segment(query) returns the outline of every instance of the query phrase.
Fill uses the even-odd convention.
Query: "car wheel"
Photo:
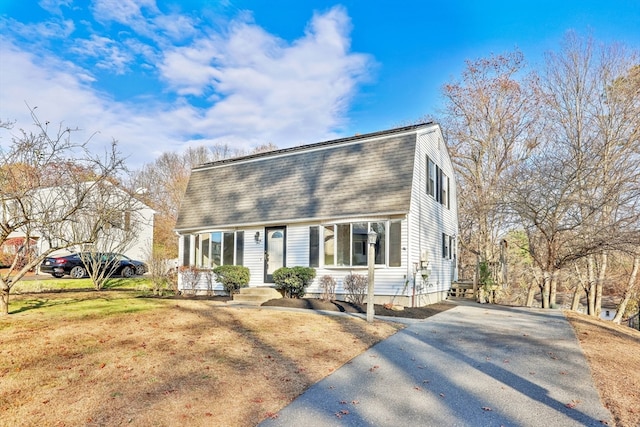
[[[129,278],[133,276],[134,275],[134,271],[132,267],[128,266],[126,266],[122,269],[121,274],[121,276],[124,277]]]
[[[83,267],[77,266],[72,268],[70,272],[70,276],[73,278],[78,279],[85,277],[86,273],[85,269]]]
[[[61,278],[65,275],[59,273],[55,273],[51,275],[55,278]]]
[[[142,266],[137,266],[135,272],[136,275],[144,275],[146,271],[145,272],[145,268]]]

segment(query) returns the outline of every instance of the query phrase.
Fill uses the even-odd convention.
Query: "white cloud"
[[[0,57],[12,66],[0,69],[0,105],[2,105],[2,120],[17,120],[16,126],[29,131],[32,123],[27,106],[37,107],[36,114],[42,122],[47,121],[56,126],[60,124],[64,127],[80,128],[73,136],[74,142],[81,143],[90,139],[90,145],[98,153],[113,139],[119,140],[124,153],[131,156],[133,163],[140,164],[148,153],[154,139],[159,141],[160,147],[166,147],[169,141],[169,137],[161,126],[153,126],[155,112],[140,111],[132,106],[115,102],[107,95],[93,90],[89,84],[92,79],[83,70],[54,57],[36,58],[33,54],[20,50],[8,43],[0,43]],[[7,143],[6,135],[2,136],[0,143]]]
[[[165,59],[160,68],[169,85],[182,94],[199,95],[212,95],[213,103],[198,121],[193,124],[198,133],[211,135],[217,143],[242,136],[253,143],[269,142],[290,144],[329,134],[343,123],[348,104],[371,65],[369,56],[349,52],[350,42],[349,38],[350,22],[343,7],[335,7],[325,14],[315,14],[302,39],[288,43],[268,33],[253,23],[242,21],[232,23],[225,34],[214,34],[196,41],[190,46],[176,48],[166,53]]]
[[[142,9],[145,8],[152,12],[157,13],[158,9],[154,0],[95,0],[93,4],[94,17],[99,21],[113,21],[133,27],[144,20]]]
[[[51,39],[64,39],[70,36],[76,30],[73,21],[69,20],[54,19],[33,24],[25,24],[9,18],[0,18],[0,29],[2,33],[11,32],[35,43],[39,44]]]
[[[128,64],[132,62],[135,58],[130,51],[121,49],[117,43],[106,37],[93,35],[88,39],[78,40],[75,47],[70,50],[73,52],[82,55],[97,58],[95,65],[99,68],[109,70],[118,75],[124,74],[127,69]]]
[[[38,5],[47,11],[53,14],[62,15],[61,7],[64,6],[68,7],[72,4],[72,0],[40,0]]]
[[[216,50],[216,43],[212,40],[197,40],[193,45],[166,52],[163,63],[159,64],[159,68],[161,73],[171,87],[182,95],[194,95],[198,96],[203,95],[207,86],[213,85],[213,80],[220,76],[220,72],[211,64],[220,55]]]
[[[121,152],[130,157],[130,167],[138,167],[164,152],[181,150],[186,145],[225,143],[244,150],[270,141],[280,147],[323,140],[334,136],[345,122],[350,101],[372,64],[370,56],[350,52],[350,20],[343,8],[337,6],[326,13],[314,15],[302,37],[292,43],[278,38],[246,19],[232,22],[225,31],[215,32],[209,27],[199,28],[199,36],[185,46],[161,49],[168,45],[168,37],[156,45],[128,36],[116,44],[113,36],[97,34],[74,45],[77,52],[100,58],[98,66],[111,66],[117,72],[129,72],[131,59],[144,57],[149,65],[157,58],[164,85],[157,85],[157,92],[173,95],[172,104],[152,93],[127,100],[97,89],[102,86],[92,73],[65,59],[60,52],[33,53],[9,39],[0,43],[3,66],[0,70],[0,102],[2,119],[18,119],[20,127],[28,126],[31,121],[24,102],[37,107],[40,120],[84,129],[74,136],[81,142],[97,131],[90,144],[97,150],[114,139],[119,140]],[[105,11],[103,18],[142,27],[141,6],[154,11],[154,2],[125,2],[100,0],[93,11]],[[186,17],[174,27],[194,28]],[[162,21],[158,19],[144,22],[148,29]]]
[[[195,22],[190,18],[186,16],[175,14],[171,14],[169,15],[161,15],[155,18],[153,21],[155,25],[161,32],[172,40],[178,41],[188,39],[196,34]]]

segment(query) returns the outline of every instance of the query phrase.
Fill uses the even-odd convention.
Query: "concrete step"
[[[271,299],[282,298],[282,295],[276,289],[269,287],[249,287],[245,288],[241,288],[239,293],[233,295],[233,300],[228,302],[227,304],[245,304],[258,306]]]
[[[283,296],[275,288],[269,287],[245,287],[240,289],[239,295],[259,295],[270,296],[271,299],[281,297]]]

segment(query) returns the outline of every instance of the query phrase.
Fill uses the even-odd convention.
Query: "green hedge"
[[[229,265],[223,265],[215,268],[213,272],[216,277],[216,281],[222,284],[225,291],[230,295],[237,293],[240,288],[248,286],[250,278],[250,273],[248,268],[243,266]]]
[[[316,275],[316,272],[314,268],[308,267],[297,266],[295,267],[283,267],[276,270],[273,274],[273,279],[275,283],[275,289],[284,291],[284,296],[290,298],[302,298],[305,294],[307,286],[312,282]]]

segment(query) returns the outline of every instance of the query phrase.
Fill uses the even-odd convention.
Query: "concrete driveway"
[[[560,311],[516,308],[461,302],[453,309],[421,321],[410,321],[407,328],[373,347],[309,389],[272,419],[266,420],[260,426],[514,426],[601,426],[612,419],[611,414],[603,407],[592,381],[587,363],[571,326]]]

